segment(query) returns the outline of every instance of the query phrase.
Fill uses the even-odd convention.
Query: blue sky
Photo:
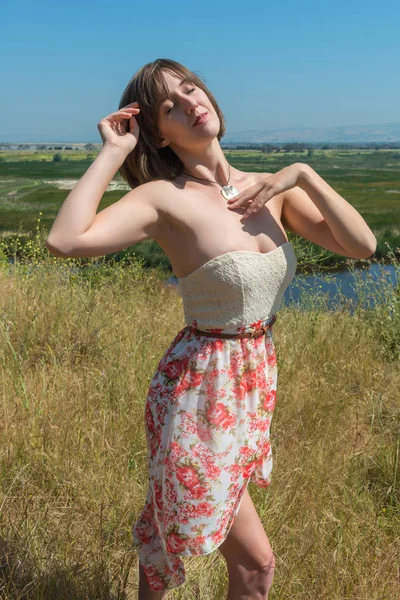
[[[226,117],[227,133],[295,127],[323,127],[345,125],[370,125],[400,121],[400,37],[399,32],[400,4],[399,0],[338,0],[334,3],[321,0],[273,2],[259,0],[252,2],[203,1],[193,4],[179,0],[137,3],[73,0],[66,2],[9,0],[1,12],[0,27],[1,77],[2,91],[0,98],[0,141],[18,142],[51,141],[102,142],[96,127],[100,119],[118,108],[119,99],[130,78],[142,65],[158,58],[172,58],[199,74],[214,94]]]

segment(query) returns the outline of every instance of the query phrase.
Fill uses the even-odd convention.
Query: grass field
[[[290,164],[300,161],[309,164],[340,194],[360,212],[377,237],[378,245],[376,256],[380,258],[386,256],[389,248],[400,255],[400,168],[400,150],[315,150],[312,156],[302,153],[278,153],[267,154],[253,150],[225,150],[229,162],[237,168],[248,171],[275,172]],[[59,189],[63,181],[77,181],[89,167],[95,156],[95,152],[67,151],[56,152],[26,151],[2,151],[0,155],[0,236],[10,239],[11,247],[17,231],[25,232],[27,240],[35,231],[39,217],[43,228],[49,230],[63,201],[69,193],[69,189]],[[296,248],[299,264],[316,261],[322,264],[336,264],[346,262],[343,258],[289,235]],[[117,255],[135,254],[143,258],[146,266],[160,265],[167,271],[171,269],[168,258],[155,241],[144,241]],[[99,211],[120,199],[129,189],[117,175],[113,183],[120,188],[105,192],[99,207]],[[61,162],[53,162],[56,153],[61,154]]]
[[[181,297],[151,270],[145,270],[134,260],[76,272],[77,261],[47,255],[41,238],[39,247],[31,246],[28,266],[17,261],[10,273],[6,261],[0,262],[0,367],[1,371],[0,438],[0,596],[1,600],[136,600],[138,585],[138,564],[130,529],[142,510],[147,488],[147,452],[144,421],[144,407],[148,385],[161,356],[184,323]],[[270,600],[398,600],[400,585],[400,404],[400,292],[383,280],[380,291],[387,294],[386,301],[372,310],[330,312],[312,296],[303,298],[302,308],[282,307],[274,328],[279,377],[277,401],[271,429],[274,464],[272,484],[267,491],[252,484],[248,487],[276,556],[276,570]],[[171,600],[225,600],[227,587],[227,569],[219,551],[200,557],[184,557],[186,584],[168,593]]]

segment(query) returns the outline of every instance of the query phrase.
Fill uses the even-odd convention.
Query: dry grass
[[[0,421],[0,598],[12,600],[117,600],[137,598],[138,583],[137,556],[132,542],[131,527],[142,508],[147,488],[146,445],[143,410],[147,389],[158,361],[177,332],[185,325],[180,295],[160,282],[156,274],[146,274],[139,265],[73,272],[70,261],[50,257],[36,261],[35,268],[19,265],[10,274],[2,263],[0,297],[1,416]],[[399,295],[388,288],[388,301],[375,310],[333,313],[311,304],[304,310],[283,306],[273,329],[279,368],[278,401],[271,429],[274,455],[274,478],[268,492],[251,484],[249,488],[278,560],[270,600],[398,600],[400,583],[399,398]],[[188,581],[168,594],[170,599],[225,599],[228,575],[220,553],[199,557],[184,557]]]

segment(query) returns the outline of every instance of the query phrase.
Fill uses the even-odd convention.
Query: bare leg
[[[263,600],[268,598],[268,592],[272,584],[274,573],[275,562],[272,548],[247,488],[242,499],[239,512],[236,517],[228,535],[224,542],[218,547],[226,560],[229,577],[229,586],[227,600]]]
[[[168,591],[153,591],[149,588],[147,580],[141,564],[139,563],[139,591],[138,600],[163,600],[167,597]]]

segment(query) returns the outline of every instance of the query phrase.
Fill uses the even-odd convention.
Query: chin
[[[200,131],[195,133],[202,133],[203,137],[207,137],[214,138],[218,136],[220,129],[220,124],[218,118],[209,118],[209,119],[203,126],[199,127]]]

